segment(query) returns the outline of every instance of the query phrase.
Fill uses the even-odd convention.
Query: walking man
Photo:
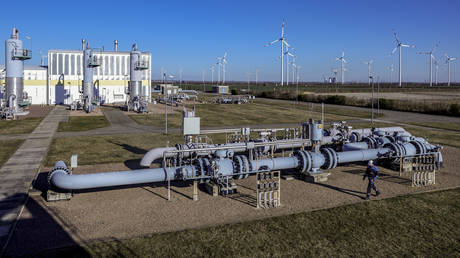
[[[381,194],[380,193],[377,189],[375,185],[375,181],[376,181],[379,175],[379,169],[374,165],[372,160],[369,160],[367,168],[363,177],[363,179],[364,181],[367,177],[368,179],[368,184],[367,191],[366,200],[369,200],[370,198],[371,192],[373,188],[377,196]]]

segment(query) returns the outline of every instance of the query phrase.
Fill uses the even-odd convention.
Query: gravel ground
[[[37,117],[44,117],[55,107],[51,105],[50,106],[32,105],[30,106],[29,107],[29,114],[25,116],[18,116],[18,119],[32,118]]]
[[[251,220],[339,206],[363,201],[366,189],[366,182],[362,180],[363,165],[350,165],[332,170],[328,182],[321,184],[313,184],[301,180],[281,181],[281,199],[282,207],[268,210],[254,208],[255,202],[255,177],[237,181],[240,193],[229,197],[213,197],[201,191],[199,193],[199,201],[195,202],[191,200],[192,186],[186,182],[174,182],[171,191],[171,201],[167,201],[167,189],[164,184],[152,185],[130,188],[122,188],[91,192],[78,193],[69,201],[46,203],[39,194],[31,197],[20,219],[6,254],[23,254],[29,252],[75,244],[91,243],[98,240],[116,240],[160,232],[181,230],[191,228],[207,227],[213,225]],[[382,194],[378,199],[419,192],[456,187],[460,186],[460,172],[457,167],[456,160],[460,155],[460,149],[447,147],[443,150],[445,163],[443,168],[437,175],[437,184],[433,186],[417,188],[410,187],[407,180],[396,177],[396,173],[382,168],[383,175],[376,183]],[[98,171],[110,171],[128,169],[124,164],[107,164],[95,166],[86,166],[75,169],[73,173],[90,173]],[[38,177],[46,180],[46,171]]]

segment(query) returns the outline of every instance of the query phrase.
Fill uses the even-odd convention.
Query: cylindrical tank
[[[16,55],[23,52],[23,44],[19,37],[19,33],[17,29],[13,27],[11,38],[5,41],[5,56],[6,80],[5,101],[9,101],[11,94],[16,96],[14,103],[8,103],[8,105],[15,105],[9,108],[15,108],[15,110],[18,110],[18,103],[23,101],[23,59],[15,57]]]
[[[84,66],[84,70],[83,91],[83,98],[89,103],[86,105],[91,105],[91,104],[93,100],[94,93],[93,84],[93,69],[90,65],[91,60],[93,57],[92,53],[92,49],[90,48],[88,42],[87,45],[84,51],[83,50],[84,56],[84,60],[83,62]]]
[[[311,123],[311,140],[314,141],[319,141],[319,143],[322,139],[323,133],[323,126],[321,121],[317,121],[319,122]]]
[[[141,89],[142,91],[142,70],[138,69],[137,65],[138,61],[142,61],[141,56],[141,52],[137,50],[137,46],[138,45],[134,44],[130,53],[130,88],[129,92],[130,96],[130,100],[132,100],[136,97],[138,97],[142,94]]]

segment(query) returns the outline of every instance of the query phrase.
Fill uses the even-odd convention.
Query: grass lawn
[[[271,218],[262,220],[152,235],[124,240],[109,241],[61,250],[50,251],[42,255],[49,257],[53,256],[78,257],[84,256],[111,257],[244,257],[277,257],[281,256],[294,257],[334,257],[338,256],[371,257],[419,256],[424,257],[458,257],[460,253],[460,188],[452,190],[398,197],[377,201],[372,201],[329,209]]]
[[[166,147],[169,140],[169,147],[179,143],[184,143],[184,139],[182,135],[174,134],[167,135],[161,134],[137,134],[135,135],[94,136],[87,136],[63,138],[55,138],[52,142],[45,162],[45,166],[52,167],[57,160],[63,160],[69,163],[71,154],[78,154],[78,165],[86,165],[110,163],[118,163],[127,162],[138,159],[141,159],[146,152],[155,147]],[[220,143],[225,142],[225,135],[219,134],[215,134],[211,136],[214,143]]]
[[[41,118],[28,118],[17,120],[0,120],[0,134],[21,134],[30,133],[36,128],[43,118],[44,117],[39,117]]]
[[[3,141],[0,141],[0,167],[9,159],[11,155],[15,153],[17,149],[21,146],[24,141],[25,140],[7,140]]]
[[[313,113],[308,111],[305,106],[300,106],[296,107],[292,105],[281,103],[257,102],[253,104],[230,105],[224,104],[219,105],[213,104],[206,104],[196,105],[196,115],[201,117],[201,127],[207,127],[248,125],[271,124],[281,124],[298,123],[304,121],[308,121],[308,118],[321,119],[321,115],[316,112]],[[137,123],[147,125],[163,127],[165,122],[163,113],[153,115],[130,115]],[[180,114],[170,114],[168,117],[168,125],[171,127],[180,128],[182,115]],[[349,117],[338,115],[328,114],[326,117],[327,120],[343,120]]]
[[[70,131],[85,131],[93,129],[101,128],[109,126],[109,123],[105,117],[106,116],[77,116],[73,117],[69,117],[69,118],[68,122],[62,122],[60,123],[57,131],[59,132]]]
[[[455,131],[459,131],[460,133],[460,123],[450,123],[432,122],[428,123],[414,122],[406,122],[409,124],[427,127],[429,127],[443,129]]]

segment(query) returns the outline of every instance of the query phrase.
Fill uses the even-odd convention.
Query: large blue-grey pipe
[[[227,177],[242,178],[259,171],[293,169],[297,169],[301,172],[315,173],[322,169],[329,169],[334,168],[339,164],[385,158],[405,156],[428,153],[430,148],[423,143],[415,141],[404,143],[392,143],[383,148],[340,152],[336,152],[332,149],[328,148],[324,148],[320,152],[304,151],[300,150],[290,157],[273,158],[254,160],[250,160],[244,155],[233,156],[233,151],[225,150],[216,151],[216,157],[210,160],[207,158],[200,158],[195,160],[193,165],[174,167],[146,169],[77,175],[72,175],[63,161],[58,161],[49,176],[49,180],[51,184],[61,189],[72,190],[106,187],[158,182],[166,181],[169,175],[169,180],[184,179],[194,179]],[[438,162],[443,160],[438,151]]]

